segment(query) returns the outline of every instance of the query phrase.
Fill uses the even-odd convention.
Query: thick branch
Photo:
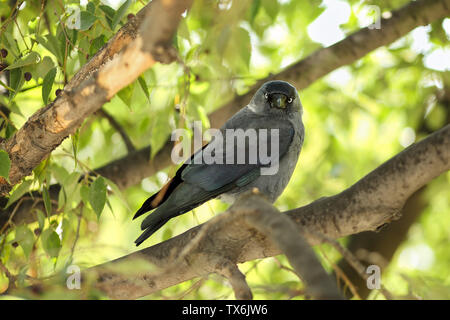
[[[239,213],[239,203],[228,211],[207,222],[169,240],[105,264],[85,270],[83,274],[84,278],[98,277],[94,285],[112,298],[138,298],[193,278],[217,271],[216,261],[223,260],[238,263],[281,254],[280,249],[270,240],[247,223]],[[334,196],[322,198],[308,205],[286,212],[311,245],[322,242],[315,234],[320,234],[333,239],[370,230],[375,230],[380,226],[398,218],[398,213],[409,196],[428,182],[450,169],[450,125],[447,126],[406,149],[371,172],[349,188]],[[157,272],[151,270],[124,276],[111,270],[118,264],[131,265],[135,259],[142,259],[163,271]],[[177,267],[169,268],[175,259]],[[204,233],[198,242],[198,233]],[[188,252],[184,251],[186,246],[190,246]],[[257,203],[258,199],[251,199]]]
[[[216,271],[217,272],[227,278],[231,285],[235,294],[235,298],[238,300],[251,300],[253,297],[251,290],[246,281],[245,276],[239,269],[237,265],[229,261],[224,261]]]
[[[450,14],[450,0],[423,0],[412,2],[408,5],[393,12],[392,17],[381,21],[381,29],[372,29],[364,28],[333,45],[319,50],[278,74],[261,80],[245,95],[235,97],[233,100],[211,114],[210,118],[212,127],[219,127],[233,114],[247,103],[259,84],[273,78],[291,81],[300,89],[306,88],[314,81],[332,71],[346,64],[351,64],[374,49],[389,44],[403,36],[413,29],[421,25],[425,25]],[[150,152],[150,146],[116,160],[96,170],[100,174],[112,180],[122,189],[138,184],[145,178],[152,175],[172,164],[170,157],[172,146],[171,142],[167,141],[163,148],[158,151],[151,162],[149,158]],[[142,9],[140,14],[123,28],[123,32],[115,36],[73,79],[83,79],[99,66],[113,54],[118,51],[136,35],[135,29],[143,18]],[[22,213],[23,209],[19,209],[16,216],[15,224],[30,221],[34,218],[27,211]],[[0,221],[7,220],[12,211],[13,206],[1,212]],[[24,200],[23,207],[31,207],[32,203]],[[68,84],[71,88],[71,83],[79,84],[79,80],[73,80]],[[0,206],[3,201],[0,197]],[[54,188],[59,190],[59,185]],[[56,197],[59,192],[54,192]]]
[[[11,161],[11,168],[9,176],[11,186],[4,180],[0,181],[0,194],[6,195],[14,184],[18,183],[22,178],[30,174],[33,169],[55,148],[69,135],[75,131],[86,117],[99,109],[102,105],[113,97],[118,91],[132,82],[143,72],[152,66],[157,60],[165,63],[173,61],[175,57],[172,50],[167,50],[171,45],[172,37],[176,30],[182,13],[190,7],[192,0],[178,1],[160,1],[152,2],[145,10],[139,33],[120,53],[97,70],[75,87],[70,86],[53,102],[33,115],[18,132],[2,146],[9,154]]]
[[[318,299],[342,299],[336,285],[326,273],[309,244],[305,240],[302,236],[297,227],[287,215],[280,214],[273,206],[268,206],[259,208],[255,208],[255,202],[249,204],[250,198],[245,198],[239,205],[243,207],[253,208],[253,214],[246,215],[247,221],[259,231],[271,240],[280,251],[285,255],[297,274],[299,274],[306,285],[306,293]]]

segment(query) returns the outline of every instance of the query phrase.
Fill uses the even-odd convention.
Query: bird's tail
[[[144,231],[135,241],[136,246],[138,246],[144,241],[152,235],[158,230],[166,223],[170,220],[170,218],[168,219],[164,219],[157,222],[150,226],[146,229]]]

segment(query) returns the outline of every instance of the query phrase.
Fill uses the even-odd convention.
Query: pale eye
[[[291,103],[293,100],[293,98],[289,98],[288,101],[288,103]]]
[[[268,93],[264,93],[266,94],[264,95],[267,100],[269,97]]]

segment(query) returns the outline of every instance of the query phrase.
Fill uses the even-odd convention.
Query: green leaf
[[[49,193],[48,188],[44,187],[43,192],[44,207],[45,207],[47,215],[51,215],[52,210],[51,201]]]
[[[261,6],[261,0],[254,0],[251,5],[250,12],[250,23],[253,25],[254,20],[258,13]]]
[[[8,49],[12,52],[14,56],[18,56],[20,54],[20,50],[18,46],[17,41],[10,32],[4,32],[4,34],[3,34],[6,39],[6,42],[9,44]]]
[[[115,10],[112,8],[106,5],[100,5],[99,7],[105,14],[106,19],[108,24],[111,29],[113,29],[112,25],[112,21],[115,15]]]
[[[36,73],[35,77],[38,78],[38,77],[42,78],[46,77],[45,76],[54,66],[53,60],[48,56],[45,56],[41,61],[36,67]]]
[[[267,13],[273,21],[277,18],[276,17],[278,14],[280,6],[277,0],[262,0],[262,5]]]
[[[118,97],[131,109],[131,103],[133,95],[134,89],[134,82],[122,89],[117,93]]]
[[[30,52],[29,54],[15,62],[6,68],[5,70],[10,70],[34,64],[39,63],[41,59],[40,55],[36,52]]]
[[[41,210],[37,209],[36,209],[38,221],[39,229],[43,230],[45,225],[45,220],[46,218],[44,214]]]
[[[113,194],[118,197],[127,208],[128,210],[132,210],[131,209],[128,204],[125,197],[119,188],[115,183],[110,180],[106,178],[104,178],[106,183],[111,189]]]
[[[11,160],[10,162],[9,156],[7,152],[3,150],[0,150],[0,177],[3,177],[8,180],[9,178],[9,173],[11,165]]]
[[[52,89],[56,74],[56,68],[57,67],[53,68],[48,72],[43,81],[42,90],[42,96],[44,104],[45,105],[47,105],[48,99],[48,98]]]
[[[98,218],[99,218],[103,210],[104,206],[106,202],[106,187],[105,180],[103,177],[99,177],[91,184],[89,194],[89,201],[92,207]]]
[[[80,16],[80,29],[78,30],[84,31],[89,29],[94,23],[97,19],[97,17],[91,13],[87,11],[81,11]]]
[[[26,226],[22,225],[16,228],[15,242],[17,242],[22,248],[27,258],[28,258],[30,254],[34,244],[34,235],[32,231]]]
[[[57,60],[62,64],[64,59],[59,45],[58,40],[56,37],[51,34],[49,34],[45,36],[45,38],[36,35],[36,39],[39,43],[56,56]]]
[[[113,17],[111,25],[112,29],[116,29],[115,28],[125,14],[132,2],[132,0],[126,0],[121,6],[115,13],[114,17]]]
[[[46,253],[50,255],[52,257],[57,257],[61,248],[61,242],[59,237],[57,233],[52,229],[45,229],[41,236],[41,241],[44,249]]]
[[[86,10],[92,14],[94,15],[95,13],[95,4],[92,2],[88,2],[87,7],[86,5]]]
[[[106,42],[106,37],[103,35],[101,35],[93,40],[92,39],[91,45],[89,48],[89,55],[93,55],[99,51],[103,46]]]
[[[7,208],[16,201],[22,197],[25,193],[29,191],[29,187],[31,186],[32,182],[32,180],[25,180],[13,191],[9,198],[5,208]],[[0,153],[1,155],[1,150]]]
[[[9,98],[11,99],[18,93],[24,82],[24,78],[23,76],[22,69],[21,68],[17,68],[10,71],[10,86],[14,91],[15,92],[10,92]]]
[[[53,162],[50,168],[53,176],[60,185],[64,185],[64,184],[66,180],[69,175],[68,171],[63,167],[54,163]]]
[[[74,168],[76,168],[78,163],[77,156],[78,152],[79,131],[79,130],[78,130],[72,135],[71,139],[72,143],[72,147],[74,156]]]
[[[148,87],[143,76],[142,75],[138,77],[138,81],[145,95],[150,102],[150,94],[148,88]]]
[[[88,186],[84,184],[82,184],[80,188],[80,193],[82,201],[86,204],[90,203],[89,202],[90,196],[90,190]]]
[[[67,197],[66,196],[64,188],[62,188],[59,190],[58,197],[58,209],[63,209],[66,204]]]

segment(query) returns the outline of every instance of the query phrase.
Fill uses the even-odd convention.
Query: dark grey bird
[[[302,121],[302,105],[296,89],[288,83],[283,81],[269,81],[262,85],[255,94],[248,105],[243,108],[229,119],[220,130],[223,138],[219,139],[215,136],[211,142],[195,153],[177,171],[174,177],[170,180],[156,193],[146,200],[136,213],[134,219],[149,211],[156,209],[142,221],[141,228],[144,232],[135,242],[138,246],[171,219],[189,211],[209,200],[218,197],[224,201],[231,203],[242,193],[255,187],[273,203],[281,194],[287,185],[296,165],[304,139],[304,127]],[[257,148],[250,141],[252,130],[259,137]],[[266,154],[277,155],[268,162],[261,148],[265,146]],[[206,154],[223,161],[202,161]],[[243,133],[245,143],[235,143],[241,138]],[[239,161],[239,156],[244,157],[245,161]],[[251,154],[257,152],[256,160]],[[231,136],[230,132],[237,134]],[[268,133],[279,133],[272,135]],[[232,144],[232,148],[227,147]]]

